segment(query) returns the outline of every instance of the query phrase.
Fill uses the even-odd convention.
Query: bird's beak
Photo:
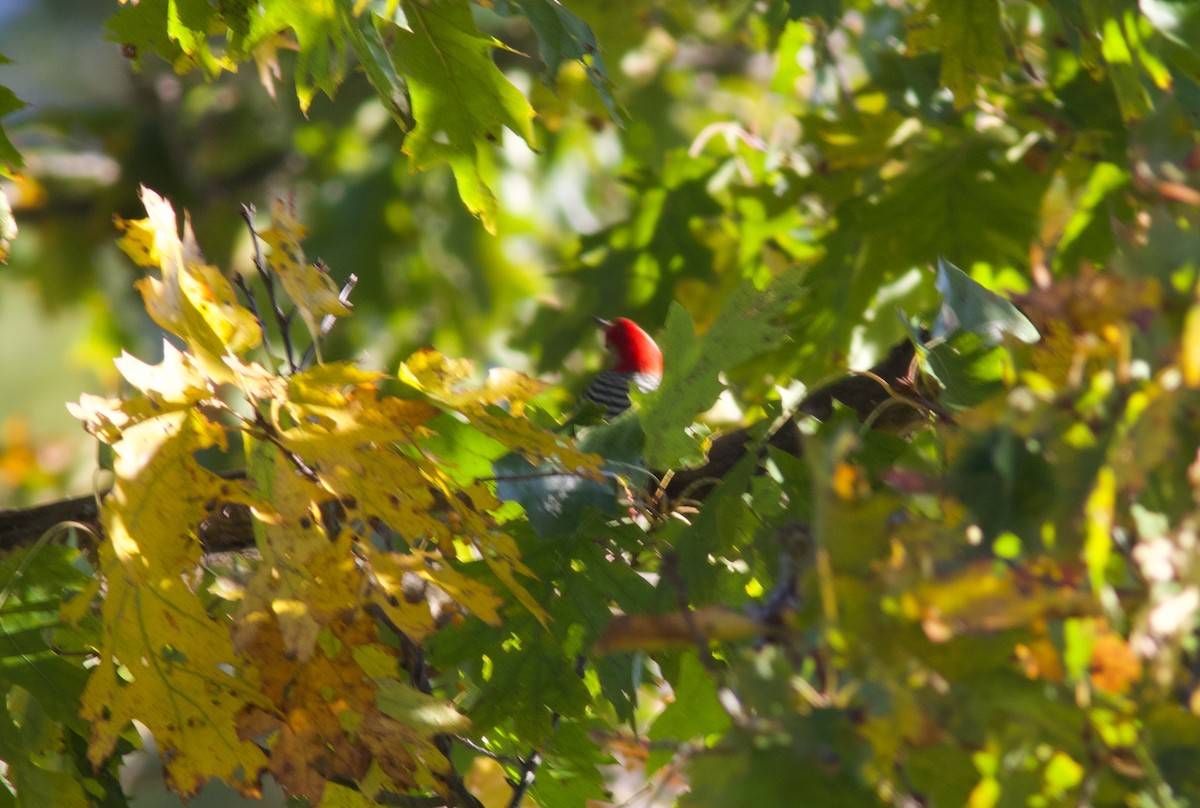
[[[592,315],[592,319],[597,323],[600,328],[607,330],[612,325],[611,321],[602,318],[598,316]]]

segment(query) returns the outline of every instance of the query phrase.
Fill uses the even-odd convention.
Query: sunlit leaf
[[[396,65],[404,74],[409,85],[416,128],[404,141],[404,152],[412,157],[412,170],[425,170],[443,161],[449,163],[458,182],[459,192],[466,206],[493,232],[496,226],[497,204],[480,151],[499,141],[506,127],[534,147],[533,112],[524,96],[503,76],[489,56],[495,43],[477,31],[466,0],[447,0],[431,5],[405,5],[408,27],[397,32],[393,53]]]
[[[13,241],[17,237],[18,228],[6,193],[0,188],[0,263],[7,263],[9,250]],[[4,137],[0,131],[0,138]],[[4,148],[0,143],[0,149]]]
[[[290,299],[316,342],[321,321],[326,315],[346,316],[350,307],[339,299],[339,288],[322,265],[306,262],[301,242],[307,230],[297,221],[294,201],[275,199],[271,208],[272,226],[261,233],[261,237],[271,248],[267,258],[270,268],[281,281]]]
[[[718,320],[699,339],[694,335],[690,319],[681,307],[672,308],[662,342],[665,363],[663,380],[641,417],[646,436],[645,457],[648,467],[661,469],[677,466],[684,459],[697,460],[693,440],[683,432],[696,415],[712,406],[723,388],[718,376],[723,369],[732,367],[774,347],[787,338],[780,321],[784,312],[802,298],[804,291],[801,273],[787,273],[760,291],[747,281],[731,296]]]
[[[253,314],[237,302],[231,283],[219,270],[205,263],[187,220],[180,238],[175,212],[169,202],[148,188],[142,187],[141,197],[149,218],[136,221],[117,220],[125,234],[119,244],[139,265],[160,267],[161,278],[146,276],[137,282],[148,311],[157,324],[185,340],[198,360],[208,363],[207,372],[217,374],[217,378],[227,377],[222,365],[214,359],[226,353],[238,354],[258,345],[262,336],[260,324]]]

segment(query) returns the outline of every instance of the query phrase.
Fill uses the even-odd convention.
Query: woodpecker
[[[610,321],[595,317],[596,321],[604,332],[606,347],[616,358],[613,367],[598,374],[589,384],[582,394],[583,399],[597,404],[606,410],[606,417],[611,419],[630,407],[629,388],[632,383],[642,392],[649,392],[657,389],[662,380],[663,360],[661,350],[650,336],[632,321],[626,318],[620,318]]]

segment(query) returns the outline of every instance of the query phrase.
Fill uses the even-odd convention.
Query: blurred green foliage
[[[388,370],[423,345],[558,381],[528,417],[551,424],[602,360],[590,316],[629,316],[663,337],[668,369],[662,392],[643,401],[644,445],[633,420],[594,429],[581,440],[621,468],[639,445],[666,466],[693,455],[708,433],[691,422],[724,389],[736,422],[757,425],[792,415],[803,390],[870,363],[943,313],[918,362],[940,391],[926,431],[906,441],[870,430],[839,408],[824,424],[802,423],[803,458],[772,449],[735,465],[704,504],[633,496],[630,508],[539,510],[563,490],[514,485],[528,512],[503,523],[535,578],[529,589],[552,617],[546,626],[511,603],[502,627],[469,618],[429,642],[436,689],[473,719],[472,736],[519,778],[533,749],[544,753],[530,796],[543,806],[581,806],[604,795],[598,769],[614,750],[665,783],[676,773],[692,786],[680,805],[781,806],[800,794],[827,805],[1187,805],[1200,798],[1198,498],[1200,415],[1200,4],[1183,0],[772,0],[726,3],[571,0],[208,3],[148,0],[114,9],[57,1],[11,5],[0,31],[0,85],[0,149],[17,237],[1,207],[0,340],[23,354],[0,367],[7,393],[0,414],[0,498],[18,503],[87,485],[87,449],[46,451],[65,427],[49,418],[71,387],[118,386],[110,360],[121,348],[152,358],[161,339],[131,291],[136,270],[114,254],[112,216],[134,217],[141,183],[187,208],[210,263],[248,273],[253,250],[238,208],[293,194],[310,232],[304,248],[340,281],[356,273],[355,315],[334,330],[324,355]],[[0,683],[7,694],[0,745],[35,764],[7,770],[53,795],[83,768],[84,729],[48,712],[38,676],[63,677],[58,696],[77,699],[79,668],[58,672],[46,583],[78,559],[54,549],[0,588]],[[613,612],[644,618],[619,654],[592,655],[580,678],[573,661],[608,636]],[[105,768],[83,785],[94,800],[117,792]],[[756,636],[744,637],[730,613],[754,620]],[[31,375],[36,365],[62,369],[53,382]],[[0,805],[24,804],[0,786]]]

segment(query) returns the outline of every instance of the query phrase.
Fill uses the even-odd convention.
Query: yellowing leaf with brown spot
[[[313,804],[320,803],[329,781],[361,782],[375,763],[400,791],[434,782],[436,773],[446,773],[449,764],[427,737],[425,728],[411,727],[382,713],[377,704],[378,683],[361,667],[360,659],[366,657],[373,669],[380,666],[382,657],[391,657],[394,668],[399,669],[398,649],[379,643],[375,625],[359,612],[334,622],[321,632],[320,650],[302,662],[287,655],[280,633],[271,627],[258,631],[249,650],[262,671],[262,690],[272,707],[248,709],[239,720],[242,737],[266,736],[270,751],[270,772],[292,795],[305,797]]]
[[[473,363],[463,359],[452,359],[432,349],[425,349],[414,354],[401,364],[398,375],[400,380],[434,397],[447,399],[458,394],[460,385],[471,377],[474,371]]]
[[[111,445],[119,441],[124,430],[148,419],[158,417],[178,407],[162,407],[145,398],[137,398],[126,400],[86,394],[82,394],[79,403],[68,402],[66,406],[71,415],[82,422],[86,430],[105,443]]]
[[[384,374],[359,368],[351,363],[339,362],[320,365],[292,375],[287,380],[289,401],[295,404],[303,403],[315,406],[334,407],[343,407],[348,405],[351,399],[347,391],[351,388],[372,384],[383,378]]]
[[[271,206],[272,226],[260,235],[271,248],[267,258],[270,269],[276,273],[312,335],[317,335],[321,319],[326,315],[347,316],[351,307],[340,300],[338,287],[321,266],[307,263],[300,242],[308,230],[298,222],[293,202],[276,199]]]
[[[118,738],[132,719],[143,722],[155,737],[164,758],[168,783],[182,794],[193,795],[209,778],[219,778],[248,794],[256,793],[256,774],[266,761],[257,746],[236,737],[235,715],[249,703],[262,703],[255,679],[232,648],[226,627],[208,616],[202,600],[185,583],[199,562],[201,552],[195,527],[222,502],[260,503],[240,486],[202,469],[194,459],[195,452],[224,442],[224,429],[189,409],[167,413],[126,428],[115,446],[117,483],[103,502],[101,516],[107,541],[100,546],[100,567],[108,587],[102,610],[104,630],[98,665],[92,672],[83,695],[81,713],[92,725],[88,757],[97,764],[112,754]]]
[[[167,784],[184,796],[194,795],[209,779],[219,778],[248,796],[258,794],[255,779],[266,760],[256,744],[238,739],[234,717],[249,704],[264,704],[251,671],[246,670],[230,644],[227,629],[207,615],[201,602],[179,579],[163,579],[154,585],[136,584],[106,564],[110,585],[102,606],[106,632],[98,666],[91,672],[81,703],[81,716],[90,723],[89,759],[98,766],[112,754],[117,740],[131,720],[140,720],[152,734],[164,759]],[[118,666],[124,666],[125,676],[118,672]]]
[[[215,356],[227,353],[239,354],[258,346],[261,341],[261,326],[252,313],[237,302],[233,286],[220,270],[207,264],[189,262],[180,277],[180,287],[191,306],[184,309],[193,351],[202,347]]]
[[[294,466],[279,457],[276,447],[265,445],[261,450],[272,454],[272,461],[262,463],[266,476],[256,468],[255,481],[274,506],[278,516],[255,532],[261,561],[247,584],[233,631],[235,647],[243,649],[249,646],[255,633],[272,620],[278,623],[286,652],[292,657],[303,660],[310,657],[319,632],[342,608],[354,608],[356,601],[352,587],[347,588],[339,575],[339,562],[353,562],[349,539],[335,543],[328,539],[317,505],[328,496],[319,486],[309,481]],[[313,599],[322,586],[332,587],[341,602],[334,611],[317,606]]]
[[[489,410],[487,406],[506,401],[516,405],[543,389],[542,383],[511,371],[491,372],[483,388],[467,388],[463,386],[473,373],[473,365],[469,361],[451,359],[429,348],[416,353],[401,365],[398,374],[400,380],[424,392],[434,400],[467,415],[473,428],[535,463],[546,460],[556,463],[566,469],[599,479],[602,460],[599,456],[580,452],[569,438],[544,429],[525,419]]]

